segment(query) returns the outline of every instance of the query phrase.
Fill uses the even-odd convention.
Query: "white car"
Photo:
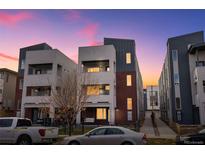
[[[32,124],[31,120],[22,118],[12,117],[3,117],[5,118],[0,118],[0,144],[33,144],[50,143],[55,139],[58,137],[58,128],[54,127],[38,127],[32,126]]]
[[[94,129],[83,135],[75,136],[68,137],[64,139],[64,143],[62,144],[75,145],[118,145],[136,145],[147,144],[147,142],[146,135],[143,133],[139,133],[123,127],[111,126],[105,126],[103,127],[99,127]]]

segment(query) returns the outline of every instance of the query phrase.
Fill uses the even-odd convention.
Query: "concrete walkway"
[[[162,121],[159,118],[159,112],[155,112],[156,118],[157,127],[159,134],[156,134],[156,133],[153,127],[151,117],[151,111],[146,111],[144,124],[141,128],[140,131],[146,134],[148,138],[166,138],[175,139],[176,135],[177,134]]]

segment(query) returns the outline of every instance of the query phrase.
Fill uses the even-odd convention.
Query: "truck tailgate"
[[[47,127],[46,130],[45,137],[43,138],[57,138],[58,137],[58,133],[59,129],[56,127]]]

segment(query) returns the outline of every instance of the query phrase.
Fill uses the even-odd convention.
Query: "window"
[[[20,79],[19,82],[19,89],[23,89],[23,79]]]
[[[127,110],[132,110],[132,98],[127,98]]]
[[[9,75],[10,74],[6,73],[6,82],[10,81],[9,80]]]
[[[108,84],[104,85],[93,85],[87,86],[86,90],[87,88],[87,95],[92,96],[92,95],[96,96],[101,95],[109,95],[110,87],[110,85],[106,85]]]
[[[174,80],[175,84],[179,84],[179,75],[180,74],[176,73],[174,75]]]
[[[101,120],[106,120],[107,116],[106,118],[106,108],[97,108],[96,111],[96,119]]]
[[[0,94],[2,94],[3,90],[1,88],[0,90]]]
[[[89,68],[88,67],[87,72],[100,72],[100,68],[98,67],[94,67],[93,68]]]
[[[38,87],[27,87],[27,96],[50,96],[51,94],[51,87],[49,86],[40,86]]]
[[[132,121],[132,111],[128,111],[127,114],[127,119],[128,121]]]
[[[181,107],[180,98],[178,96],[176,99],[176,109],[180,109]]]
[[[99,86],[87,86],[87,95],[99,95]]]
[[[23,70],[25,67],[25,59],[22,59],[21,62],[21,69]]]
[[[18,127],[27,127],[32,125],[31,122],[31,121],[23,119],[18,119],[17,126]]]
[[[105,128],[98,128],[100,129],[96,129],[89,133],[89,135],[104,135],[106,130]]]
[[[51,74],[52,73],[52,69],[53,65],[52,63],[46,63],[44,64],[29,64],[28,73],[30,75],[34,75],[47,74]]]
[[[181,111],[177,111],[177,120],[180,121],[181,121]]]
[[[196,61],[196,67],[201,67],[205,66],[205,61]]]
[[[205,93],[205,80],[203,80],[203,90]]]
[[[126,53],[126,64],[131,64],[131,53]]]
[[[173,61],[176,61],[178,57],[178,55],[177,50],[172,50],[172,57]]]
[[[11,127],[12,125],[13,120],[11,119],[0,119],[0,127]]]
[[[116,135],[123,134],[125,133],[121,130],[116,128],[107,128],[105,132],[105,135]]]
[[[0,73],[0,79],[3,79],[3,73],[4,72]]]
[[[83,72],[87,72],[91,73],[98,72],[106,72],[110,71],[109,62],[109,60],[101,60],[97,61],[83,61],[82,64],[83,68]]]
[[[126,77],[127,81],[127,86],[131,86],[132,84],[132,76],[131,75],[127,75]]]

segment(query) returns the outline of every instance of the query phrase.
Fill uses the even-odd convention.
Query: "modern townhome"
[[[197,114],[193,114],[197,117],[194,118],[197,119],[197,122],[201,121],[200,122],[201,125],[205,125],[205,43],[203,42],[204,43],[199,43],[189,46],[189,63],[190,73],[191,85],[192,99],[192,103],[194,107],[195,110],[193,111]]]
[[[159,88],[158,86],[154,86],[150,85],[152,86],[147,86],[147,110],[151,111],[155,110],[159,110],[160,109],[159,94]]]
[[[181,124],[199,124],[198,111],[197,105],[193,104],[193,99],[191,81],[192,79],[190,74],[193,74],[193,68],[195,70],[194,61],[190,63],[190,59],[194,59],[194,50],[189,46],[204,42],[203,31],[199,31],[201,32],[197,32],[180,36],[169,38],[167,42],[167,52],[165,60],[159,81],[160,104],[161,116],[162,119],[171,125],[176,123]],[[193,66],[190,68],[189,66]]]
[[[77,65],[70,59],[63,54],[63,53],[56,49],[52,49],[49,45],[45,44],[38,45],[21,49],[20,58],[21,62],[20,69],[20,74],[23,68],[22,80],[23,78],[23,84],[22,82],[18,88],[22,90],[21,107],[21,117],[29,118],[35,123],[45,117],[43,110],[47,109],[49,118],[54,118],[55,110],[54,105],[49,102],[48,97],[52,95],[51,90],[56,90],[60,85],[60,81],[65,74],[73,70],[77,69]],[[43,48],[37,48],[41,46]],[[22,53],[24,56],[22,59]]]
[[[82,74],[89,74],[90,81],[94,83],[85,85],[87,92],[89,96],[86,106],[85,114],[83,118],[87,124],[116,124],[135,125],[138,120],[140,120],[140,115],[143,116],[144,114],[144,109],[140,110],[140,106],[144,106],[143,101],[143,87],[141,74],[139,68],[136,57],[135,50],[135,40],[120,39],[110,38],[104,38],[104,45],[97,46],[83,47],[79,47],[79,64],[78,68]],[[78,116],[77,124],[82,120],[82,114]]]
[[[124,124],[128,125],[133,124],[135,125],[138,121],[144,117],[139,117],[144,115],[141,113],[140,106],[143,106],[143,87],[141,75],[138,64],[136,56],[136,53],[135,40],[128,39],[106,38],[104,40],[104,45],[112,45],[115,47],[116,53],[116,101],[115,120],[115,124]]]
[[[13,112],[15,109],[15,100],[16,90],[15,92],[16,86],[17,76],[17,72],[10,70],[6,68],[0,68],[0,110],[3,109],[8,110]]]
[[[115,49],[113,45],[102,45],[100,46],[80,47],[79,50],[78,60],[79,60],[78,64],[78,69],[81,75],[81,76],[85,76],[88,78],[86,83],[81,83],[83,88],[85,88],[88,99],[85,104],[86,109],[84,114],[79,114],[77,120],[77,124],[81,123],[84,118],[85,124],[114,124],[115,122],[116,97],[116,78],[115,74],[116,70],[116,53]]]

